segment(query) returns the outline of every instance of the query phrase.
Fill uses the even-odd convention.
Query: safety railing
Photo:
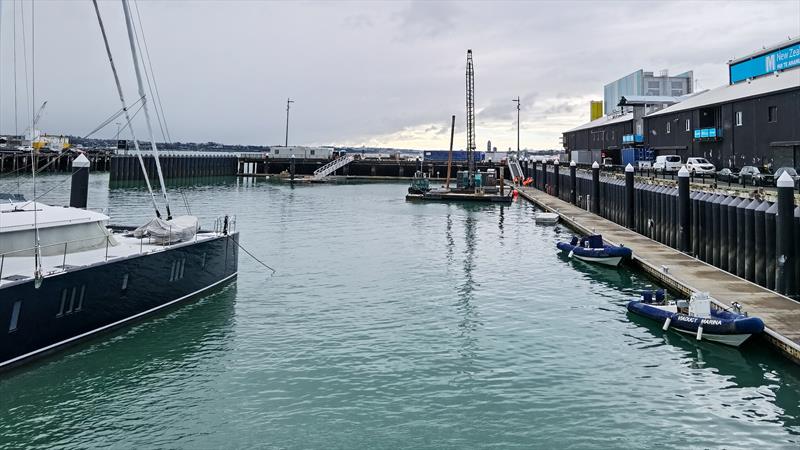
[[[326,164],[318,169],[314,171],[313,175],[314,179],[320,179],[326,177],[340,168],[348,164],[354,160],[354,155],[345,155],[334,160]]]

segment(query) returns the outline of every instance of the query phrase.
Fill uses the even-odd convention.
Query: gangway
[[[510,158],[508,158],[507,163],[510,173],[512,180],[519,180],[520,183],[524,178],[524,174],[518,160],[513,160]]]
[[[344,167],[356,158],[352,155],[344,155],[326,164],[313,172],[313,180],[319,180],[330,175],[340,168]]]

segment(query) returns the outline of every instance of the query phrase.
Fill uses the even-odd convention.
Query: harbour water
[[[533,206],[520,199],[511,205],[406,204],[403,183],[296,186],[225,178],[210,184],[173,188],[173,211],[184,212],[182,191],[193,212],[206,224],[220,211],[237,215],[242,246],[278,270],[274,277],[242,253],[238,281],[218,293],[136,325],[93,340],[0,377],[0,447],[359,448],[589,447],[612,448],[666,447],[797,448],[800,443],[800,370],[767,347],[751,343],[737,350],[662,331],[658,325],[628,314],[624,304],[652,282],[628,269],[607,269],[569,260],[555,252],[555,242],[569,237],[569,230],[533,225]],[[108,175],[91,175],[89,206],[107,208],[115,224],[140,224],[150,215],[145,190],[108,188]],[[47,202],[66,203],[69,195],[61,176],[44,176],[36,189],[54,189]]]

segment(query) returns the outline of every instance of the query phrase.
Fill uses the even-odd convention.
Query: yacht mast
[[[128,4],[128,0],[122,0],[123,7],[128,35],[133,59],[139,94],[142,100],[142,106],[144,111],[147,128],[149,134],[156,167],[163,196],[165,201],[167,214],[167,221],[172,219],[170,207],[160,163],[158,150],[153,132],[146,95],[144,90],[137,52],[133,32],[133,28]]]
[[[126,121],[126,125],[130,128],[131,134],[135,149],[144,177],[157,217],[160,218],[161,216],[149,178],[142,157],[138,141],[136,137],[127,106],[125,100],[113,58],[111,52],[104,26],[98,7],[97,0],[93,0],[95,10],[109,60],[124,113]]]

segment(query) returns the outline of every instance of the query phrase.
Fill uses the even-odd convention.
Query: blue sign
[[[694,132],[694,138],[697,139],[701,138],[701,130],[699,129],[695,129]]]
[[[800,67],[800,43],[792,46],[785,48],[744,61],[729,66],[730,82],[732,84],[749,78],[753,78],[767,74],[795,67]]]

